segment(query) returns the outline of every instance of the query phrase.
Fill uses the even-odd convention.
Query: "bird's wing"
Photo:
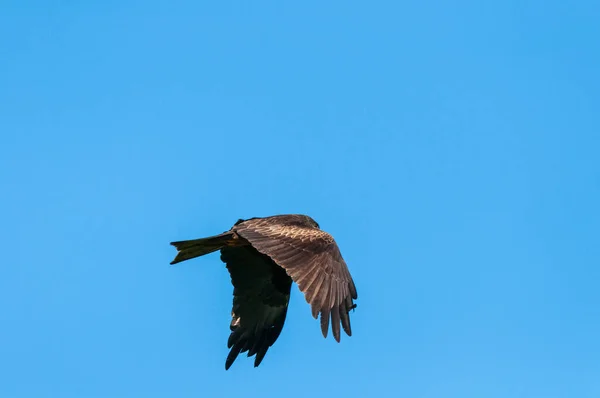
[[[347,335],[351,336],[351,330],[349,312],[354,306],[353,299],[357,298],[356,288],[345,262],[335,241],[331,235],[318,229],[296,225],[285,225],[274,223],[266,219],[253,219],[235,226],[235,231],[260,252],[270,257],[279,265],[283,267],[304,294],[306,300],[311,306],[313,317],[321,316],[321,327],[323,336],[327,337],[330,319],[334,337],[339,343],[340,339],[340,322]]]
[[[260,364],[270,346],[277,340],[285,322],[292,280],[288,275],[269,258],[250,246],[238,246],[221,248],[221,258],[228,268],[234,288],[233,297],[232,319],[230,326],[231,331],[227,347],[231,349],[226,361],[226,370],[230,367],[240,353],[248,352],[248,357],[256,355],[254,364],[255,368]]]

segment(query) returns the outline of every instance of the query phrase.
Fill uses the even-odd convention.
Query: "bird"
[[[254,356],[254,368],[259,366],[268,350],[277,340],[283,328],[287,313],[292,283],[296,283],[310,307],[312,315],[316,320],[320,315],[320,326],[323,337],[327,338],[330,322],[334,339],[339,343],[341,338],[340,325],[348,336],[352,336],[349,313],[356,308],[357,290],[348,268],[332,235],[320,229],[319,224],[309,216],[301,214],[281,214],[272,216],[239,219],[229,230],[217,235],[204,238],[170,242],[178,251],[171,265],[218,251],[229,272],[233,288],[233,304],[231,313],[230,332],[226,347],[230,350],[225,362],[225,370],[229,369],[240,353],[247,353],[248,358]]]

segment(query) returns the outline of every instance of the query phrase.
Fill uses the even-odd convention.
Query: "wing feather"
[[[311,285],[314,280],[320,276],[320,265],[316,262],[308,265],[305,270],[299,270],[297,279],[296,283],[300,286],[301,291],[307,291],[309,286]]]
[[[340,322],[339,305],[338,300],[339,302],[339,296],[338,292],[339,284],[332,279],[330,291],[331,293],[330,305],[331,309],[331,322],[333,335],[335,340],[339,342],[340,340]]]
[[[322,288],[322,286],[326,286],[327,282],[327,277],[320,274],[320,277],[314,282],[314,286],[312,286],[307,290],[306,297],[307,302],[311,304],[311,313],[316,320],[324,302],[323,297],[326,293],[326,288]]]
[[[321,316],[320,321],[322,333],[325,339],[327,337],[329,326],[331,308],[327,305],[321,307]],[[329,288],[327,291],[326,289],[326,296],[324,297],[323,302],[328,302],[331,291]]]

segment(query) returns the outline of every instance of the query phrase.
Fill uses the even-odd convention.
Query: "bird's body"
[[[227,346],[231,349],[226,361],[227,370],[239,354],[247,351],[249,356],[256,355],[255,366],[259,365],[271,345],[277,340],[285,322],[292,282],[296,282],[312,309],[312,314],[316,319],[320,313],[322,334],[327,337],[330,319],[335,340],[340,342],[340,322],[346,334],[351,335],[349,311],[355,307],[353,300],[357,298],[355,285],[333,237],[320,229],[318,224],[309,216],[292,214],[240,220],[228,231],[212,237],[170,243],[179,250],[173,264],[220,250],[222,260],[226,265],[234,285],[231,331]]]

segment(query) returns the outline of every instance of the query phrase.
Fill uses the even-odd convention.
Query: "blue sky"
[[[329,397],[598,397],[600,393],[600,247],[600,115],[599,2],[518,1],[392,2],[251,2],[155,1],[49,2],[5,1],[0,14],[0,205],[0,246],[3,258],[0,276],[0,397],[226,397],[245,389],[244,396]],[[353,338],[324,339],[301,294],[294,285],[289,314],[282,335],[257,369],[243,356],[225,373],[232,286],[218,254],[169,267],[175,252],[168,242],[224,232],[239,218],[306,212],[335,236],[357,284],[359,298],[352,319]]]

